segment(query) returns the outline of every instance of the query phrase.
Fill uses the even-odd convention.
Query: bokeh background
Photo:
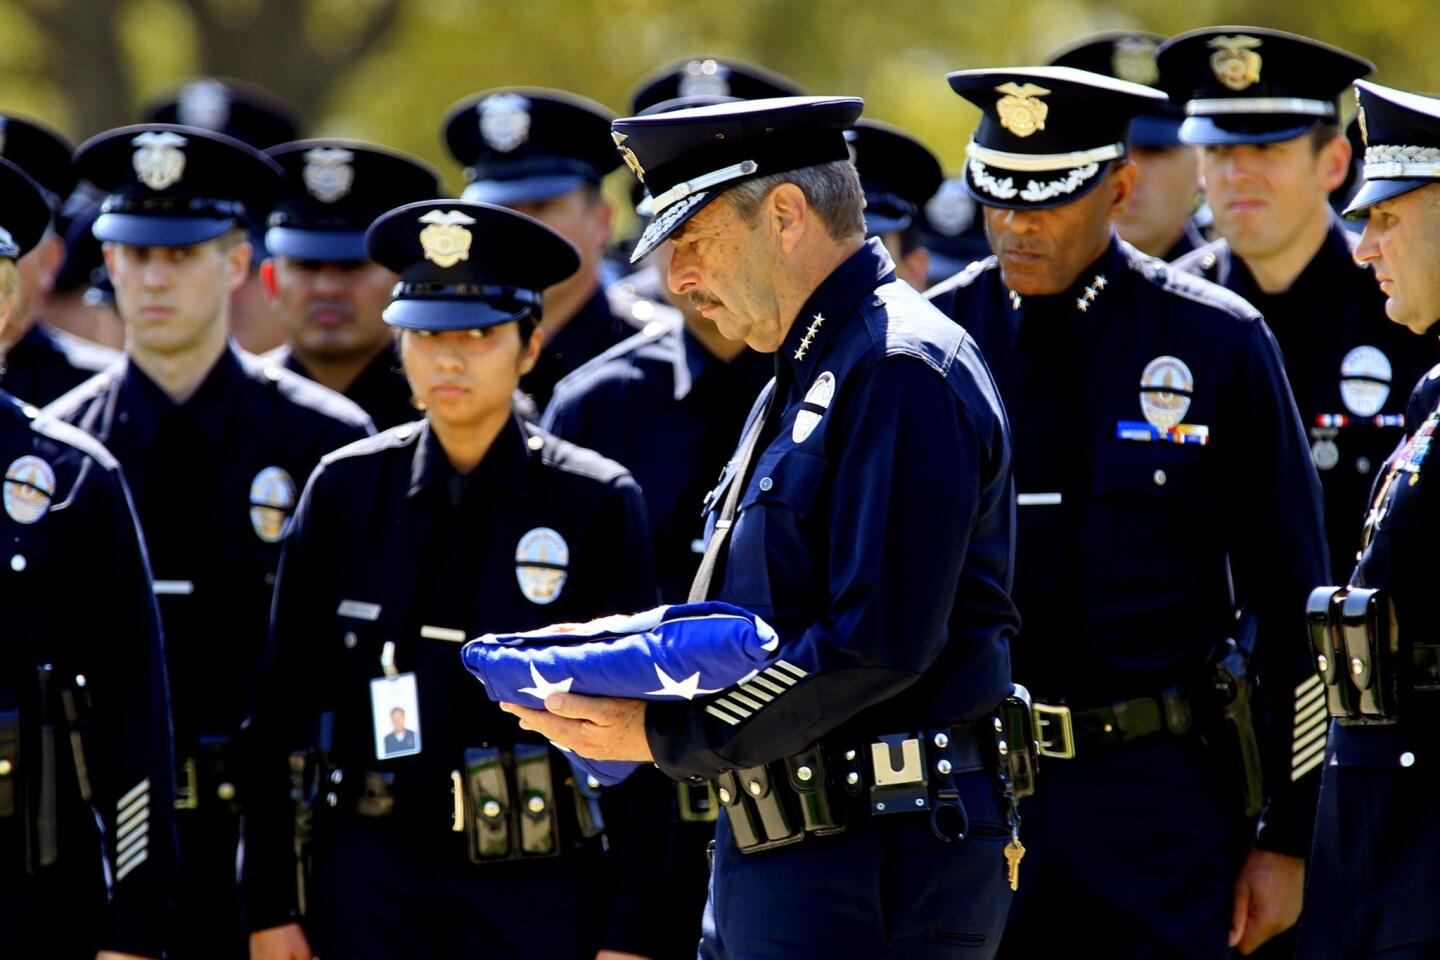
[[[1415,90],[1440,90],[1440,0],[983,0],[0,0],[0,110],[45,119],[76,139],[133,120],[142,105],[196,74],[211,73],[257,82],[273,89],[298,107],[309,135],[351,136],[386,143],[429,159],[458,191],[461,171],[442,148],[437,128],[445,108],[463,96],[494,86],[522,84],[569,88],[624,112],[634,82],[660,64],[695,55],[741,57],[791,76],[809,92],[863,95],[868,116],[902,125],[931,145],[949,170],[958,168],[975,115],[943,82],[946,70],[1041,62],[1052,50],[1083,33],[1131,27],[1169,34],[1209,24],[1254,24],[1301,32],[1375,60],[1377,81]]]

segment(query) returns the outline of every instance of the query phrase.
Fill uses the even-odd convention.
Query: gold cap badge
[[[1240,92],[1260,81],[1262,58],[1255,50],[1262,44],[1260,39],[1243,35],[1238,35],[1233,37],[1219,36],[1211,40],[1208,45],[1216,51],[1210,56],[1210,65],[1218,81],[1229,90]]]
[[[612,130],[612,138],[626,165],[638,179],[641,183],[645,183],[645,171],[633,150],[623,145],[629,135]]]
[[[155,132],[143,132],[132,139],[131,144],[137,148],[133,156],[133,165],[137,176],[141,183],[155,191],[164,190],[180,181],[185,169],[187,158],[180,148],[189,143],[185,137],[169,131]]]
[[[1357,110],[1356,118],[1362,137],[1362,142],[1368,146],[1369,142],[1365,110],[1362,105]]]
[[[1044,129],[1049,107],[1037,97],[1047,95],[1052,91],[1028,82],[1020,86],[1011,81],[995,88],[996,92],[1005,94],[997,103],[996,107],[1001,126],[1022,139]]]
[[[1157,43],[1153,40],[1141,37],[1123,37],[1116,40],[1113,47],[1111,64],[1115,76],[1128,82],[1147,85],[1155,83],[1159,78],[1159,72],[1155,57]]]
[[[426,259],[432,261],[442,268],[448,268],[467,258],[473,239],[472,233],[464,226],[475,223],[474,219],[460,211],[447,211],[431,210],[418,219],[427,226],[420,232],[419,239]]]

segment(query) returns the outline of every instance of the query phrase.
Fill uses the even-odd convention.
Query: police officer
[[[1331,644],[1343,637],[1343,657],[1333,649],[1316,650],[1321,677],[1314,680],[1314,709],[1341,717],[1331,729],[1301,929],[1301,958],[1357,957],[1424,958],[1440,953],[1440,918],[1428,905],[1428,894],[1440,885],[1440,825],[1435,820],[1437,716],[1437,652],[1429,622],[1436,526],[1433,435],[1440,420],[1440,370],[1437,366],[1416,384],[1405,415],[1409,434],[1378,470],[1370,510],[1363,526],[1361,558],[1343,594],[1348,605],[1361,600],[1356,616],[1345,611],[1341,632],[1326,630],[1328,596],[1322,597],[1320,639]],[[1432,341],[1440,330],[1440,175],[1434,161],[1440,154],[1440,101],[1361,81],[1356,84],[1366,137],[1364,180],[1346,215],[1368,217],[1355,255],[1379,280],[1388,319]],[[1393,638],[1400,644],[1393,660],[1383,654]],[[1366,626],[1380,647],[1366,645]]]
[[[192,78],[174,91],[146,106],[141,118],[149,123],[181,124],[226,135],[263,151],[299,137],[300,118],[296,109],[277,94],[257,84],[231,78],[206,76]],[[258,254],[252,258],[250,277],[233,293],[230,314],[231,333],[243,349],[259,355],[280,346],[286,338],[285,327],[270,302],[258,271],[266,256],[263,238],[264,221],[256,220],[250,242]]]
[[[613,209],[600,190],[601,179],[620,165],[608,132],[613,113],[601,105],[563,91],[526,88],[505,88],[479,93],[452,106],[442,126],[449,152],[466,167],[465,199],[502,205],[533,216],[561,234],[581,252],[581,268],[546,294],[545,315],[541,325],[545,346],[534,368],[521,379],[521,390],[532,399],[536,413],[544,410],[559,379],[634,333],[645,324],[613,309],[602,287],[600,269],[610,235]]]
[[[114,458],[91,438],[0,391],[0,463],[4,463],[0,605],[5,619],[0,634],[0,938],[8,955],[65,958],[161,957],[173,875],[172,760],[163,650],[148,569],[125,482]],[[42,240],[52,215],[40,188],[8,160],[0,162],[0,321],[21,302],[17,263]]]
[[[261,153],[233,139],[188,127],[142,124],[110,131],[83,143],[75,156],[79,173],[110,193],[92,231],[101,242],[127,331],[126,360],[59,399],[49,410],[104,442],[126,470],[147,542],[167,641],[180,776],[178,806],[181,864],[175,956],[216,958],[245,955],[235,875],[239,804],[235,737],[247,713],[264,638],[280,547],[303,479],[325,453],[371,432],[369,420],[355,404],[303,378],[238,350],[226,338],[228,295],[246,278],[251,250],[242,225],[246,216],[262,216],[279,187],[279,169]]]
[[[1354,240],[1328,206],[1328,194],[1344,180],[1352,152],[1340,128],[1339,96],[1354,79],[1370,72],[1374,66],[1356,56],[1307,38],[1250,27],[1221,27],[1192,31],[1167,41],[1157,56],[1162,71],[1188,101],[1181,138],[1200,147],[1201,168],[1220,240],[1177,261],[1177,267],[1213,280],[1243,296],[1262,313],[1278,341],[1324,491],[1326,526],[1333,583],[1348,577],[1358,551],[1357,519],[1363,516],[1377,468],[1404,433],[1405,390],[1440,357],[1432,343],[1418,343],[1384,317],[1380,291],[1353,258]]]
[[[1195,213],[1201,202],[1197,153],[1181,140],[1178,133],[1185,118],[1181,105],[1169,100],[1157,108],[1133,119],[1129,133],[1130,155],[1138,173],[1134,192],[1114,218],[1120,238],[1148,255],[1172,261],[1207,243]],[[1169,89],[1156,64],[1156,51],[1164,37],[1144,32],[1116,31],[1085,36],[1052,55],[1049,64],[1080,69],[1154,87]]]
[[[895,127],[863,118],[847,135],[866,199],[865,217],[869,236],[880,238],[895,262],[897,276],[918,290],[926,290],[930,266],[929,252],[924,244],[922,211],[941,186],[944,177],[938,160],[930,150],[909,134]]]
[[[1128,199],[1137,176],[1125,143],[1127,124],[1164,102],[1160,91],[1069,67],[953,72],[950,86],[984,112],[968,149],[968,187],[983,206],[987,235],[996,253],[933,291],[935,302],[967,327],[995,372],[1014,431],[1018,521],[1015,597],[1024,624],[1015,646],[1015,677],[1033,691],[1043,767],[1037,795],[1020,806],[1030,847],[1004,953],[1029,958],[1091,942],[1112,957],[1224,957],[1235,944],[1245,951],[1296,920],[1303,864],[1293,844],[1311,825],[1289,787],[1289,728],[1271,730],[1248,717],[1253,672],[1285,696],[1307,675],[1297,605],[1325,568],[1318,489],[1273,340],[1251,306],[1214,285],[1174,271],[1114,237],[1112,216]],[[1258,766],[1263,752],[1270,802],[1258,841],[1250,835],[1263,800]]]
[[[733,449],[749,407],[772,374],[772,364],[740,341],[726,339],[686,296],[670,292],[665,284],[672,247],[662,242],[643,261],[641,268],[606,289],[612,308],[642,324],[641,331],[578,368],[559,382],[541,421],[546,430],[625,464],[645,492],[662,596],[671,603],[684,601],[703,552],[701,503]],[[632,113],[646,115],[734,100],[790,95],[796,89],[790,81],[748,63],[705,57],[680,61],[644,79],[632,96]],[[641,199],[636,210],[648,219],[650,203],[642,182],[635,181]]]
[[[424,422],[395,428],[327,457],[308,483],[287,547],[274,612],[270,690],[255,719],[267,742],[265,796],[249,838],[254,957],[334,957],[649,957],[650,903],[664,885],[662,844],[668,798],[658,777],[629,782],[600,798],[562,755],[537,738],[520,737],[460,666],[459,642],[486,632],[534,627],[655,604],[656,592],[642,496],[623,467],[522,423],[512,408],[512,392],[540,353],[543,291],[573,274],[580,262],[573,245],[532,219],[493,205],[444,200],[402,206],[377,220],[367,236],[368,256],[402,277],[385,321],[398,329],[405,373],[426,411]],[[286,754],[315,742],[324,728],[313,859],[303,937],[296,922],[294,817],[285,775]],[[382,737],[396,737],[396,706],[415,748],[387,751]]]
[[[0,117],[0,154],[29,175],[40,187],[52,212],[52,221],[35,247],[17,262],[20,285],[9,322],[0,331],[0,387],[28,402],[42,407],[118,359],[117,353],[51,327],[40,318],[65,254],[64,238],[54,222],[63,202],[77,184],[71,162],[71,146],[55,132],[35,122],[7,115]]]
[[[701,953],[717,957],[931,956],[939,943],[964,944],[978,956],[991,956],[1008,907],[1005,849],[1018,853],[1002,796],[993,713],[1011,690],[1006,644],[1017,623],[1008,597],[1010,524],[1009,443],[998,395],[973,344],[897,277],[882,242],[866,238],[862,191],[843,136],[862,110],[858,98],[761,99],[620,120],[613,127],[621,154],[653,194],[655,215],[635,252],[637,259],[668,238],[675,244],[668,279],[726,334],[775,357],[776,379],[757,404],[732,465],[708,500],[710,538],[691,598],[713,597],[751,610],[777,629],[783,661],[719,697],[664,703],[556,694],[541,712],[508,705],[529,726],[586,757],[653,761],[674,778],[714,779],[722,806]]]
[[[91,229],[100,212],[101,197],[92,197],[93,185],[79,187],[65,203],[55,221],[56,231],[64,236],[64,257],[51,288],[45,299],[45,321],[51,328],[92,343],[118,350],[124,348],[124,326],[115,309],[114,289],[105,270],[101,246]]]
[[[437,172],[414,158],[370,144],[340,140],[305,140],[272,148],[267,154],[281,166],[286,177],[284,193],[269,217],[266,245],[271,257],[261,266],[261,277],[287,332],[288,342],[267,358],[347,396],[366,411],[380,430],[419,418],[401,370],[393,337],[381,318],[396,278],[391,271],[365,258],[364,231],[376,217],[390,208],[440,195]]]

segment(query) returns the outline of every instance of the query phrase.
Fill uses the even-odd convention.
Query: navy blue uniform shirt
[[[116,460],[93,438],[0,392],[0,463],[5,470],[0,559],[0,711],[20,713],[19,758],[6,780],[14,789],[14,810],[0,813],[0,934],[15,955],[92,955],[100,948],[160,957],[174,868],[173,763],[163,647],[146,558],[126,485]],[[27,850],[33,858],[41,791],[41,726],[54,725],[57,861],[31,875],[26,866]],[[93,799],[83,798],[69,736],[79,731]],[[36,668],[52,664],[47,702],[42,702]],[[77,706],[77,723],[69,724],[62,694],[67,690]],[[106,918],[107,883],[102,874],[102,856],[110,862],[110,919]]]
[[[422,415],[412,402],[412,392],[402,369],[397,346],[386,345],[362,370],[343,394],[368,414],[378,431],[420,419]],[[288,343],[262,355],[266,358],[307,379],[314,379]]]
[[[451,771],[462,767],[467,747],[543,741],[518,729],[462,667],[459,642],[489,632],[519,631],[655,606],[657,598],[643,497],[622,466],[511,419],[472,473],[458,474],[426,422],[398,427],[327,456],[308,481],[285,551],[272,624],[270,667],[255,723],[265,749],[263,781],[247,842],[252,929],[284,923],[293,915],[292,809],[284,763],[291,750],[313,745],[320,712],[334,711],[334,761],[352,782],[368,769],[392,774],[395,807],[385,826],[408,838],[418,870],[434,863],[466,863],[464,836],[451,831]],[[661,777],[642,778],[605,792],[614,873],[594,891],[608,903],[603,947],[645,953],[650,904],[662,883],[663,836],[670,798]],[[395,669],[417,675],[421,752],[390,760],[376,758],[369,683],[382,675],[381,656],[386,641],[395,643]],[[512,883],[529,864],[496,863],[473,867],[498,884]],[[561,811],[574,807],[567,797],[556,797]]]
[[[1409,389],[1440,357],[1435,340],[1423,340],[1387,318],[1382,295],[1369,268],[1355,264],[1352,254],[1358,240],[1335,216],[1323,245],[1285,293],[1262,293],[1248,267],[1221,239],[1175,262],[1176,268],[1201,275],[1241,295],[1261,313],[1279,345],[1324,492],[1325,519],[1331,565],[1329,583],[1345,583],[1358,556],[1360,531],[1378,468],[1412,424],[1402,422]]]
[[[249,712],[258,662],[263,651],[281,543],[302,482],[324,454],[372,432],[369,418],[349,400],[268,362],[229,346],[190,399],[178,406],[130,360],[115,366],[55,402],[47,411],[100,439],[124,467],[148,546],[167,642],[177,748],[182,759],[200,737],[232,736]]]
[[[777,629],[784,659],[806,675],[747,716],[715,716],[703,704],[653,703],[647,707],[647,735],[660,767],[673,777],[706,776],[795,754],[823,735],[865,737],[980,717],[1011,691],[1008,644],[1018,622],[1009,596],[1013,511],[1008,428],[997,390],[973,341],[895,275],[893,263],[878,239],[870,240],[823,281],[803,306],[776,357],[776,379],[751,416],[770,413],[748,477],[727,476],[710,497],[710,529],[730,482],[744,483],[738,515],[710,596],[752,610]]]
[[[712,355],[685,327],[682,314],[672,308],[636,299],[650,308],[652,318],[645,329],[576,370],[559,383],[541,424],[549,432],[625,464],[645,491],[663,600],[672,603],[685,602],[704,548],[701,503],[732,452],[751,404],[774,372],[771,359],[747,349],[729,362]]]
[[[1301,613],[1308,591],[1326,576],[1319,487],[1273,338],[1253,308],[1231,292],[1177,271],[1113,238],[1105,254],[1063,295],[1017,298],[1006,289],[995,257],[979,262],[930,292],[935,304],[967,326],[994,370],[1014,429],[1019,538],[1014,593],[1024,624],[1015,646],[1016,677],[1038,699],[1087,708],[1196,683],[1209,657],[1233,633],[1237,607],[1258,617],[1257,665],[1279,700],[1268,749],[1267,782],[1279,794],[1289,782],[1290,693],[1312,674]],[[1273,818],[1287,833],[1266,842],[1303,856],[1310,823],[1303,811]],[[1166,410],[1179,424],[1162,436],[1147,418],[1147,407],[1163,424]]]
[[[643,324],[630,315],[615,311],[604,288],[598,284],[595,291],[557,333],[547,338],[534,368],[521,378],[520,391],[531,398],[536,411],[543,411],[549,403],[556,384],[583,364],[634,334]]]
[[[0,359],[0,388],[27,403],[42,407],[84,382],[119,359],[119,352],[64,332],[51,330],[38,319],[21,338]]]

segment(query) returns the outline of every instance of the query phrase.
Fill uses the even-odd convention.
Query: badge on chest
[[[276,543],[283,539],[286,533],[298,499],[296,484],[288,472],[277,466],[270,466],[259,471],[252,482],[250,490],[250,516],[252,527],[259,538],[266,543]]]
[[[796,415],[791,435],[793,442],[797,444],[804,442],[816,429],[834,398],[836,387],[835,376],[829,371],[823,371],[807,392]]]
[[[52,467],[44,460],[31,454],[15,459],[6,470],[3,488],[3,502],[6,514],[17,523],[28,525],[36,523],[44,517],[49,510],[56,488],[56,478]]]
[[[1190,410],[1195,390],[1195,379],[1188,365],[1181,359],[1168,355],[1155,358],[1146,365],[1140,380],[1139,400],[1143,421],[1120,420],[1117,424],[1116,435],[1119,439],[1146,442],[1155,441],[1206,446],[1209,442],[1209,426],[1201,424],[1190,424],[1182,422]]]
[[[539,527],[526,532],[517,543],[515,559],[517,580],[522,593],[532,604],[547,605],[558,599],[568,577],[569,549],[567,542],[556,530],[546,527]]]

